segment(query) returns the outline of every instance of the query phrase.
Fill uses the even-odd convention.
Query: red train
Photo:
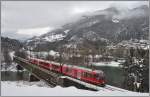
[[[30,62],[33,64],[38,65],[43,68],[57,72],[62,73],[65,75],[81,80],[86,82],[101,86],[105,86],[106,80],[105,81],[105,76],[103,72],[104,71],[98,70],[93,70],[83,67],[76,66],[70,65],[65,65],[67,64],[61,65],[58,63],[51,61],[47,61],[35,58],[30,58]]]

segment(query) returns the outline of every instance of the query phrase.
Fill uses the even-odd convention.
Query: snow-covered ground
[[[120,63],[118,62],[112,61],[110,62],[102,62],[94,63],[91,65],[100,66],[106,66],[115,67],[119,67],[120,65]]]
[[[47,86],[41,85],[43,86],[38,86],[40,85],[36,83],[32,84],[34,83],[30,84],[26,84],[29,82],[14,82],[2,81],[1,84],[1,95],[4,96],[149,96],[149,93],[143,93],[131,92],[127,91],[129,92],[113,91],[104,91],[102,90],[98,91],[94,91],[84,90],[78,89],[74,87],[63,88],[63,87],[58,86],[54,88],[51,88]]]
[[[54,34],[51,35],[43,38],[44,40],[50,42],[54,42],[58,40],[62,40],[65,36],[61,34],[52,35]]]
[[[110,49],[114,49],[122,47],[125,49],[128,49],[132,47],[133,48],[137,49],[138,48],[142,49],[147,50],[150,48],[150,44],[149,40],[139,40],[135,39],[131,39],[129,40],[125,40],[121,42],[116,45],[111,45],[107,47]]]
[[[17,70],[16,65],[17,67],[17,64],[13,62],[12,62],[10,66],[7,68],[5,68],[5,64],[7,63],[2,63],[1,66],[1,71],[11,71],[15,72],[20,71],[26,71],[23,67],[23,70]]]
[[[1,71],[17,71],[16,66],[18,65],[14,63],[13,63],[7,68],[5,68],[5,64],[7,63],[2,63],[1,66]]]

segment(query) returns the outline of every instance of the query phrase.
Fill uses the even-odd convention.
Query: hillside
[[[148,40],[148,34],[149,24],[148,19],[149,21],[148,11],[149,7],[145,5],[132,9],[121,10],[114,7],[108,8],[104,10],[101,10],[90,13],[83,14],[81,18],[75,22],[66,24],[61,27],[38,37],[34,37],[30,39],[29,39],[24,43],[28,46],[31,46],[35,48],[35,50],[37,50],[37,46],[41,50],[46,51],[51,49],[55,50],[59,48],[57,47],[63,46],[70,47],[74,45],[78,46],[79,47],[92,48],[96,48],[99,46],[107,46],[111,44],[116,44],[123,41],[124,40],[136,39],[141,40],[141,39]]]
[[[23,45],[21,42],[15,39],[11,39],[7,37],[1,37],[1,48],[2,52],[5,50],[14,51],[20,49]]]
[[[12,65],[13,61],[13,57],[12,56],[14,55],[15,51],[19,51],[19,48],[20,50],[23,46],[23,44],[17,40],[15,39],[11,39],[7,37],[1,37],[1,55],[0,56],[2,64],[0,65],[2,65],[1,68],[1,69],[5,68],[5,69],[11,66],[9,65]]]

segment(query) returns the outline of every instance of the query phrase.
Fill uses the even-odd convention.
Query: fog
[[[117,7],[122,10],[123,9],[127,9],[127,8],[131,9],[138,6],[143,5],[147,5],[148,3],[148,1],[2,1],[1,12],[1,20],[2,36],[18,39],[24,40],[31,37],[40,35],[59,27],[66,23],[75,21],[76,20],[83,14],[89,12],[97,11],[98,10],[102,10],[106,8],[114,6]],[[43,29],[44,31],[41,30]]]

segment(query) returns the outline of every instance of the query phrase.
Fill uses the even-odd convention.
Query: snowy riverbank
[[[27,70],[23,68],[23,70],[17,70],[17,64],[13,62],[14,63],[10,63],[12,64],[8,67],[6,69],[4,65],[5,65],[5,63],[1,64],[1,71],[10,71],[15,72],[20,71],[18,72],[25,71]]]
[[[59,86],[55,87],[56,88],[51,88],[45,85],[41,85],[37,82],[33,82],[32,84],[27,82],[18,82],[20,81],[14,82],[6,81],[2,81],[1,84],[1,95],[4,96],[149,96],[149,93],[145,93],[129,92],[112,91],[103,91],[103,90],[95,92],[95,91],[84,90],[78,89],[74,87],[63,88]],[[58,92],[59,90],[59,94]]]

